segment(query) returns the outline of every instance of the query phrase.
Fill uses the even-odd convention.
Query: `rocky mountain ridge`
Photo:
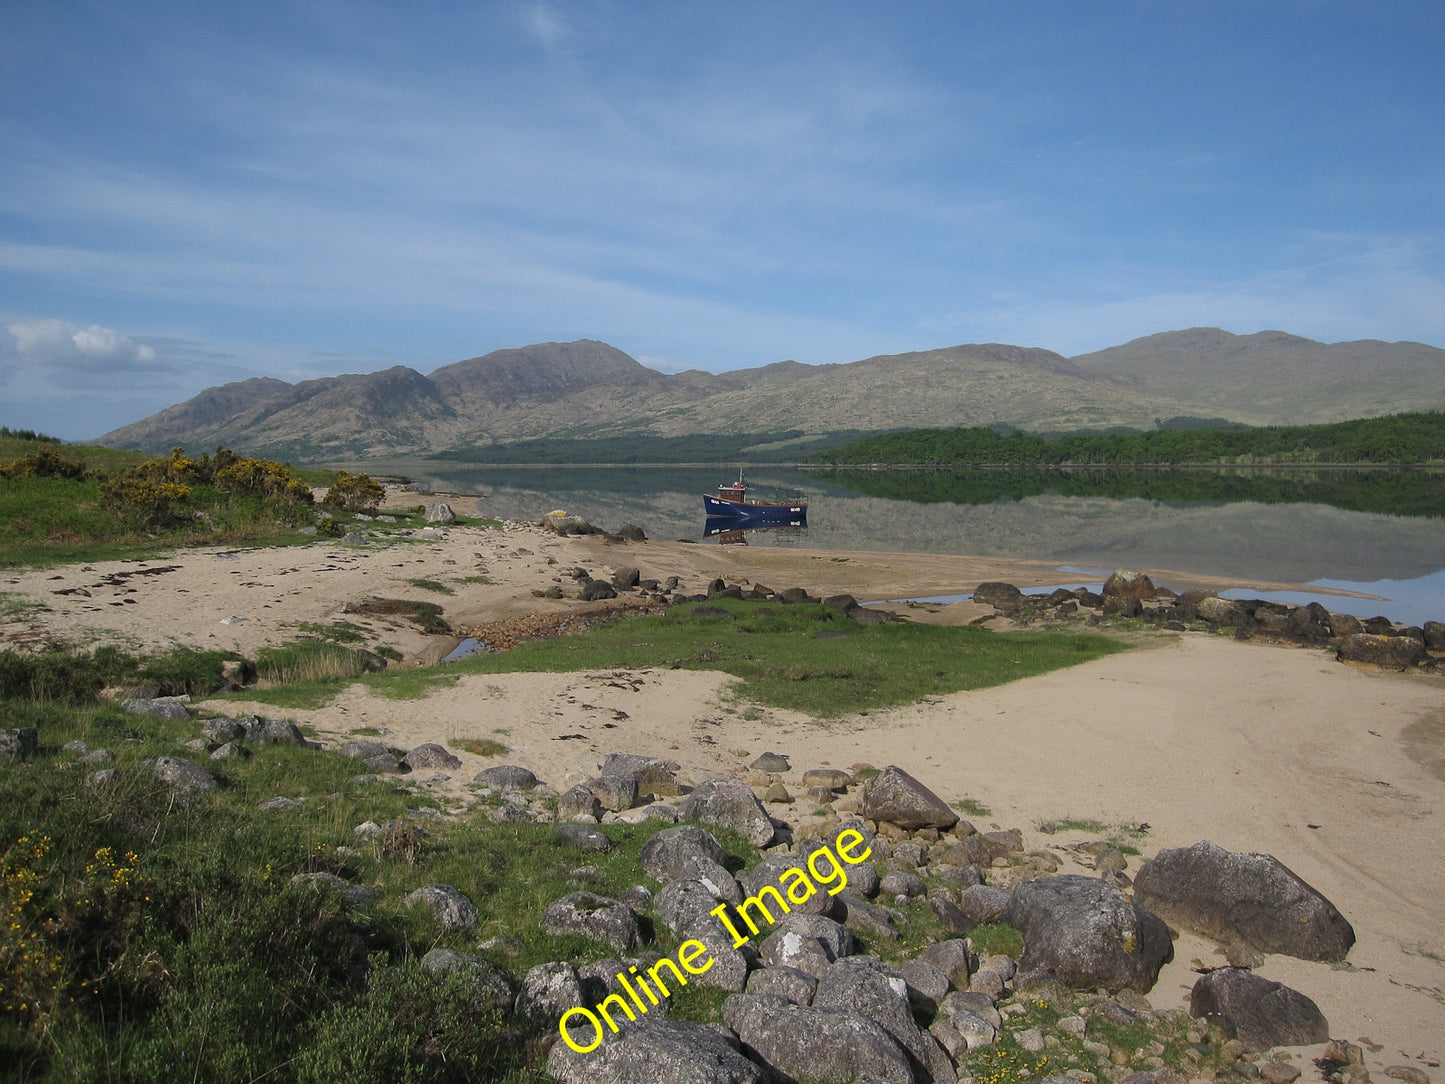
[[[99,438],[104,445],[150,449],[228,445],[242,450],[316,461],[426,454],[530,438],[667,437],[795,431],[807,434],[1002,423],[1039,432],[1152,426],[1156,419],[1180,416],[1221,417],[1253,424],[1316,422],[1445,406],[1445,351],[1418,343],[1320,343],[1274,331],[1244,337],[1209,328],[1164,333],[1070,360],[1052,351],[1001,344],[970,344],[815,367],[791,361],[717,374],[693,370],[671,375],[656,372],[609,344],[588,340],[504,349],[422,373],[403,365],[371,374],[349,374],[294,383],[260,377],[219,387]]]

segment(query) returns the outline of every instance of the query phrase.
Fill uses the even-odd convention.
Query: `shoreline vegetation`
[[[1006,427],[933,428],[908,430],[869,437],[810,457],[810,462],[826,465],[875,465],[893,468],[951,466],[998,467],[1090,467],[1383,466],[1445,466],[1445,412],[1419,412],[1319,425],[1251,427],[1236,426],[1172,427],[1162,421],[1150,432],[1079,433],[1051,436],[1027,433]]]

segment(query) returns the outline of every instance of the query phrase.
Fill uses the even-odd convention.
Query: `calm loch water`
[[[1054,561],[1077,570],[1081,582],[1116,568],[1158,569],[1319,585],[1381,596],[1379,600],[1330,600],[1331,608],[1414,623],[1445,618],[1445,473],[1417,471],[1216,472],[1212,471],[818,471],[758,466],[747,471],[757,497],[808,494],[808,530],[749,533],[748,544],[835,549],[970,554]],[[558,508],[610,529],[635,522],[651,537],[705,540],[701,495],[736,477],[736,467],[483,467],[409,461],[368,468],[404,474],[431,487],[479,496],[479,512],[497,518],[535,519]]]

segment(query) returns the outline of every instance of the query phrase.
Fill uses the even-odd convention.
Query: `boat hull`
[[[704,494],[703,499],[706,515],[713,518],[724,518],[742,520],[792,521],[806,518],[807,502],[787,504],[747,503],[725,500]]]

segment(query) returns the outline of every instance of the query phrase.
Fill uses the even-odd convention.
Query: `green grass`
[[[445,595],[455,595],[455,590],[449,586],[433,579],[423,578],[410,578],[405,581],[413,587]]]
[[[1022,934],[1015,927],[1003,922],[984,923],[976,928],[969,934],[976,951],[981,955],[1006,955],[1016,958],[1021,955],[1023,948]]]
[[[300,622],[295,626],[299,632],[324,640],[340,644],[362,643],[365,639],[365,632],[360,627],[345,621],[339,621],[328,624],[309,622]]]
[[[509,747],[492,739],[468,738],[449,738],[446,744],[479,756],[490,757],[505,755],[510,751]]]
[[[724,671],[739,678],[738,698],[827,718],[913,702],[922,697],[991,686],[1085,662],[1126,648],[1123,644],[1099,635],[1035,630],[1011,634],[913,623],[861,627],[820,605],[785,605],[736,600],[717,600],[704,604],[683,604],[661,615],[630,617],[596,627],[584,635],[523,643],[510,652],[477,655],[450,665],[460,673],[567,671],[611,667],[666,667]],[[823,629],[842,631],[844,636],[819,640],[815,634]]]
[[[477,574],[458,578],[456,582],[460,584],[473,585],[490,585],[494,582],[489,576],[482,574]]]
[[[965,798],[952,803],[953,807],[968,816],[973,817],[986,817],[991,815],[991,809],[977,799]]]

